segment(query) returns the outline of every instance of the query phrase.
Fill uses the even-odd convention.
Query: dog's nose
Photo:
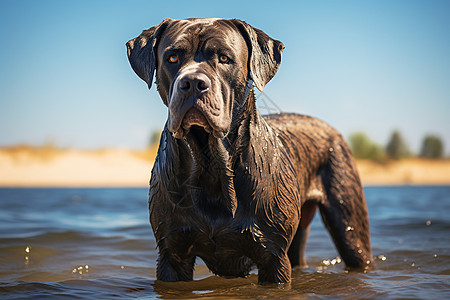
[[[190,73],[192,74],[187,74],[183,76],[184,77],[179,80],[178,87],[179,91],[185,94],[190,94],[195,93],[195,95],[199,95],[209,90],[211,86],[211,81],[205,74],[199,73]]]

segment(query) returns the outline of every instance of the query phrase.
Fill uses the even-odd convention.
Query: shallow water
[[[354,298],[406,298],[439,299],[450,298],[450,187],[369,187],[365,189],[371,222],[373,252],[376,257],[376,270],[366,273],[347,273],[318,215],[314,219],[307,248],[308,270],[294,270],[290,286],[258,286],[256,271],[246,279],[226,279],[213,276],[199,259],[194,282],[165,283],[154,280],[157,254],[155,241],[148,222],[147,199],[148,190],[144,188],[112,188],[54,189],[44,188],[14,189],[0,188],[0,299],[19,298],[110,298],[114,297],[151,299],[160,298],[264,299],[281,298],[285,299],[349,297]]]

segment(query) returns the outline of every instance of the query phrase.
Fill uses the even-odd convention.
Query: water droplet
[[[378,257],[377,258],[382,261],[385,261],[386,259],[387,258],[383,255],[378,255]]]

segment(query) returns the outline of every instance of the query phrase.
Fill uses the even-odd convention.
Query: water
[[[258,285],[256,271],[246,279],[226,279],[213,276],[199,259],[195,272],[195,282],[164,283],[154,280],[157,254],[155,241],[148,222],[147,199],[148,190],[144,188],[113,188],[55,189],[41,188],[19,189],[0,189],[0,299],[19,298],[78,298],[101,299],[114,297],[152,299],[158,298],[265,299],[334,298],[339,297],[362,298],[406,298],[439,299],[450,298],[450,187],[369,187],[365,189],[371,219],[372,243],[377,266],[376,270],[368,273],[347,273],[318,215],[314,219],[307,248],[308,270],[294,270],[291,285],[283,287]]]

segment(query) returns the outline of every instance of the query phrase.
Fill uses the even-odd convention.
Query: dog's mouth
[[[193,107],[187,111],[183,119],[182,124],[183,130],[188,133],[192,126],[203,128],[203,130],[209,134],[213,131],[212,128],[203,113],[198,110],[198,109]]]
[[[201,149],[207,147],[209,138],[213,130],[203,113],[196,108],[192,108],[188,110],[183,119],[180,130],[182,130],[187,139],[193,142]]]
[[[182,128],[184,132],[188,137],[188,139],[192,139],[199,148],[201,149],[207,146],[210,134],[213,130],[206,118],[202,112],[195,108],[191,108],[185,115],[182,122]]]
[[[204,128],[197,125],[192,125],[194,126],[191,126],[189,131],[188,134],[188,139],[192,140],[197,146],[200,150],[205,149],[207,148],[210,135],[210,133],[206,132]]]
[[[211,124],[208,120],[204,113],[197,108],[192,106],[186,113],[183,118],[181,122],[181,126],[174,133],[175,138],[184,138],[190,133],[195,136],[205,135],[207,139],[211,135],[217,138],[221,139],[225,137],[228,131],[224,131],[216,130]],[[205,138],[203,137],[198,140],[202,142]]]

